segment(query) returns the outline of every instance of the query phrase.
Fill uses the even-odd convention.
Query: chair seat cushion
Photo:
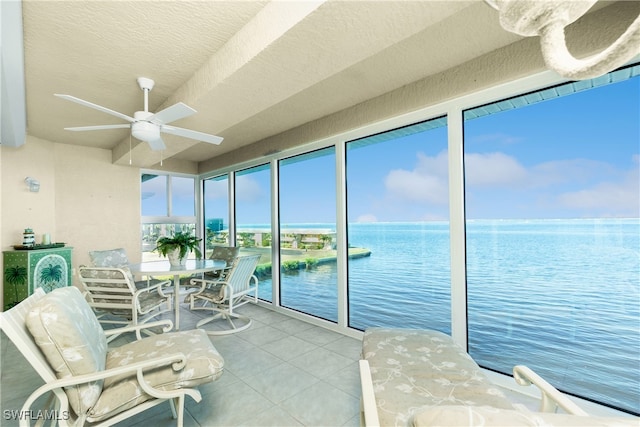
[[[174,390],[180,388],[193,387],[216,380],[223,372],[224,361],[213,345],[204,331],[198,330],[191,330],[157,335],[129,343],[110,351],[107,355],[106,369],[128,365],[156,357],[180,353],[186,356],[187,362],[184,368],[179,371],[175,371],[169,366],[155,368],[145,373],[145,377],[150,385],[162,390]],[[93,422],[99,421],[133,407],[152,398],[144,392],[134,374],[115,376],[105,380],[102,394],[89,414],[88,421]]]
[[[216,303],[220,303],[224,301],[224,292],[222,284],[216,284],[204,289],[202,292],[198,292],[192,295],[196,298],[202,299]]]
[[[438,331],[384,328],[371,328],[366,330],[363,339],[362,356],[369,361],[379,417],[381,425],[407,425],[414,413],[426,408],[442,405],[486,406],[513,410],[513,406],[499,388],[490,381],[464,349],[453,341],[450,336]]]
[[[140,306],[140,313],[147,313],[159,306],[167,302],[170,297],[161,295],[156,291],[151,292],[144,292],[140,294],[138,299]]]

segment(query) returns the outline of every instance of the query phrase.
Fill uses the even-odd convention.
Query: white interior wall
[[[50,233],[53,242],[64,242],[73,248],[73,268],[89,262],[88,251],[121,247],[126,249],[133,262],[140,262],[140,182],[139,169],[111,164],[111,151],[100,149],[58,144],[28,136],[26,145],[17,148],[1,146],[0,151],[1,168],[0,173],[0,204],[2,212],[0,219],[0,243],[3,251],[22,243],[22,233],[25,227],[32,227],[36,235],[36,241],[41,241],[42,233]],[[40,181],[40,191],[36,193],[30,192],[24,180],[27,175]]]

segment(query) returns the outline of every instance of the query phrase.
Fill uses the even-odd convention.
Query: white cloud
[[[356,220],[356,222],[363,223],[369,223],[376,222],[378,221],[376,216],[373,214],[362,214],[364,215],[360,215]]]
[[[528,187],[533,188],[544,188],[566,183],[579,184],[585,184],[600,176],[619,176],[620,172],[611,165],[607,163],[599,161],[578,158],[574,159],[544,162],[534,166],[530,169],[528,179]]]
[[[527,176],[527,169],[522,165],[513,157],[500,152],[493,153],[471,153],[465,155],[465,172],[466,182],[471,186],[511,186],[524,181]]]
[[[542,202],[549,211],[555,208],[569,209],[579,216],[638,217],[640,213],[640,172],[640,156],[636,154],[631,157],[634,165],[631,170],[626,170],[604,161],[579,158],[544,162],[526,167],[514,157],[501,152],[489,153],[471,153],[465,155],[465,175],[468,188],[472,193],[475,187],[491,190],[494,195],[499,196],[501,189],[517,190],[509,193],[512,198],[516,193],[522,196],[521,202],[540,209]],[[392,203],[385,208],[406,212],[407,206],[403,206],[402,202],[417,205],[446,206],[448,201],[447,150],[432,157],[419,153],[414,169],[396,169],[389,172],[385,179],[385,187]],[[436,213],[423,215],[423,220],[440,219]]]
[[[445,206],[448,202],[447,167],[447,153],[444,151],[433,157],[426,156],[422,153],[418,153],[418,162],[416,166],[413,170],[396,169],[389,172],[385,179],[385,187],[392,197],[413,202],[424,203],[431,203]]]
[[[236,178],[236,195],[240,201],[253,201],[260,200],[264,197],[264,193],[261,188],[259,183],[254,179],[247,175],[241,175]]]
[[[600,182],[590,187],[578,191],[568,192],[558,195],[557,200],[560,205],[566,207],[583,211],[592,216],[633,217],[640,217],[640,175],[638,167],[623,175],[625,176],[619,181],[614,181]]]

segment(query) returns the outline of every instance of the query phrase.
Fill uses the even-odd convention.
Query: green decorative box
[[[42,287],[47,293],[56,288],[72,285],[72,272],[71,261],[73,248],[69,247],[55,247],[57,248],[3,251],[4,268],[3,277],[3,304],[5,310],[15,305],[33,293],[34,289]]]

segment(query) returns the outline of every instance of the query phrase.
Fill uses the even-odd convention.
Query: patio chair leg
[[[179,403],[178,404],[178,408],[177,427],[183,427],[184,415],[184,407],[185,397],[186,396],[182,395],[181,396],[177,398]]]

